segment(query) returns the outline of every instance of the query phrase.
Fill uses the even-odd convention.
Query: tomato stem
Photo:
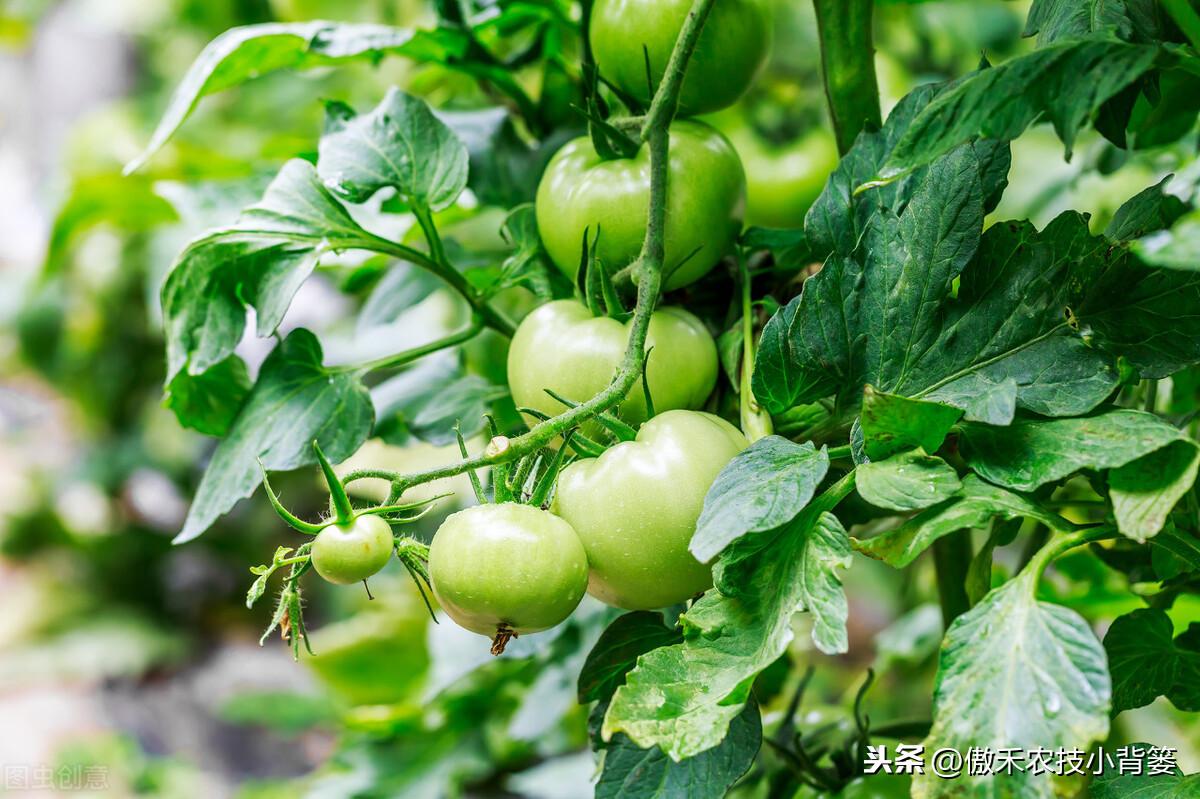
[[[616,375],[608,387],[590,399],[534,426],[530,431],[511,440],[502,452],[482,454],[451,465],[409,475],[394,475],[391,502],[412,486],[517,459],[541,449],[568,431],[620,404],[641,376],[650,319],[660,296],[665,254],[669,151],[669,127],[677,111],[680,90],[688,61],[694,51],[702,28],[715,0],[694,0],[670,57],[663,80],[655,93],[641,130],[641,139],[647,143],[650,166],[650,192],[646,235],[638,261],[638,292],[626,350]],[[487,324],[493,324],[480,308],[476,307]],[[432,263],[431,259],[423,256],[426,263]],[[468,286],[471,297],[475,292]]]
[[[826,94],[839,151],[843,155],[850,150],[859,132],[867,125],[878,127],[881,123],[879,93],[875,69],[872,24],[874,0],[814,0],[821,50],[822,68]]]

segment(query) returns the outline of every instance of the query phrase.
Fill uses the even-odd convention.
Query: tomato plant
[[[366,110],[328,99],[320,136],[281,164],[257,203],[186,245],[161,285],[168,405],[183,425],[218,438],[177,541],[194,540],[274,473],[321,464],[330,491],[333,521],[303,522],[266,491],[281,518],[316,542],[282,549],[257,571],[251,603],[282,573],[275,615],[297,654],[307,641],[301,592],[308,569],[339,583],[372,576],[394,552],[439,622],[429,641],[465,630],[492,638],[492,666],[430,668],[434,707],[346,743],[346,762],[379,763],[416,742],[436,751],[445,794],[570,754],[586,742],[600,757],[596,796],[981,796],[1132,795],[1123,775],[982,769],[939,780],[929,768],[872,779],[885,746],[944,751],[1107,751],[1165,727],[1137,723],[1141,712],[1195,725],[1200,593],[1200,315],[1196,147],[1200,17],[1187,2],[1116,4],[1101,14],[1083,0],[1034,0],[1018,41],[964,73],[961,48],[928,40],[941,10],[888,10],[912,26],[896,35],[922,78],[885,114],[875,73],[873,0],[815,0],[809,26],[828,111],[763,140],[736,108],[719,118],[734,142],[694,115],[727,107],[747,93],[765,61],[769,5],[748,0],[436,3],[436,24],[420,28],[316,22],[237,28],[209,47],[183,79],[136,171],[169,141],[203,97],[268,72],[403,57],[417,72]],[[1011,168],[1041,122],[1084,173],[1152,176],[1102,221],[1036,186],[1015,219],[1001,203],[1010,184],[1038,178]],[[345,296],[345,309],[326,329],[290,323],[289,308],[299,287],[327,280]],[[452,447],[409,467],[332,469],[375,438],[392,447]],[[1139,787],[1190,796],[1200,777],[1165,768]],[[416,778],[370,773],[368,794],[404,794]],[[384,486],[375,506],[357,507],[350,498],[365,480]],[[1013,7],[988,9],[999,35],[1019,29]],[[472,496],[433,494],[433,484],[465,475]],[[260,339],[271,354],[250,369],[243,340]],[[346,526],[374,535],[367,550],[345,546]],[[431,536],[418,517],[456,511]],[[568,795],[592,791],[591,761]],[[420,316],[431,297],[454,312]],[[814,717],[812,692],[835,710]]]

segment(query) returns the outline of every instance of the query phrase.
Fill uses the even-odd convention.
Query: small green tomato
[[[538,508],[512,503],[476,506],[449,516],[438,530],[431,545],[428,562],[431,586],[442,608],[459,626],[494,639],[502,652],[502,636],[532,633],[551,628],[566,619],[579,603],[587,588],[588,569],[585,551],[573,528],[565,520]]]
[[[347,524],[331,524],[320,531],[315,538],[311,552],[312,564],[319,575],[331,583],[345,585],[365,580],[380,571],[388,562],[393,554],[394,540],[391,529],[387,522],[375,515],[360,515]]]

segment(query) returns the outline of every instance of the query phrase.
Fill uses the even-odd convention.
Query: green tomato
[[[585,401],[609,386],[627,347],[630,326],[607,317],[594,317],[584,305],[572,300],[559,300],[540,306],[522,322],[512,340],[507,363],[508,380],[516,406],[532,408],[548,415],[560,414],[565,408],[544,391],[550,389],[566,399]],[[647,367],[647,380],[656,411],[701,407],[715,386],[718,364],[716,347],[712,337],[699,319],[680,307],[665,307],[652,314],[647,335],[647,348],[652,348]],[[640,380],[619,407],[620,417],[633,424],[644,422],[648,413]]]
[[[389,562],[394,550],[394,538],[390,527],[386,521],[374,515],[363,515],[344,525],[333,524],[324,528],[315,538],[311,552],[312,564],[320,576],[332,583],[345,585],[365,580],[380,571]]]
[[[568,142],[550,161],[538,187],[536,213],[540,236],[553,262],[571,279],[578,273],[584,232],[590,229],[592,239],[599,230],[598,258],[611,273],[632,263],[640,253],[645,235],[650,191],[649,149],[643,146],[633,158],[602,161],[587,136]],[[730,249],[740,229],[745,201],[745,176],[736,152],[725,137],[707,125],[692,120],[673,123],[670,133],[669,184],[665,241],[664,285],[667,290],[681,288],[705,276]]]
[[[491,638],[504,628],[519,635],[548,629],[564,621],[580,602],[587,586],[587,562],[584,549],[575,531],[565,520],[539,508],[511,503],[477,506],[452,514],[442,523],[431,544],[428,562],[431,586],[442,608],[458,625]]]
[[[635,441],[619,443],[597,458],[576,461],[561,472],[553,509],[575,528],[586,551],[590,567],[589,592],[606,603],[629,610],[662,608],[685,600],[711,586],[711,567],[696,561],[688,549],[707,492],[720,470],[749,444],[741,432],[720,417],[701,412],[677,410],[658,415],[642,426]]]
[[[680,112],[686,116],[710,112],[731,105],[745,92],[766,60],[771,38],[770,12],[761,0],[722,0],[713,6],[687,68],[680,96]],[[692,5],[692,0],[596,0],[591,14],[590,41],[600,73],[619,88],[646,104],[650,100],[650,91],[646,71],[646,57],[648,53],[651,82],[656,86],[660,83],[683,24]]]
[[[747,195],[746,224],[780,228],[799,228],[803,226],[805,214],[822,191],[829,176],[838,164],[838,151],[832,132],[822,127],[814,128],[798,140],[782,145],[775,145],[761,138],[750,126],[742,122],[720,127],[735,147],[744,165],[748,184]]]

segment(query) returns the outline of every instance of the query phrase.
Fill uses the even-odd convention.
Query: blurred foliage
[[[484,265],[504,256],[496,208],[527,198],[554,139],[536,148],[471,80],[446,68],[392,59],[327,71],[269,75],[206,101],[186,128],[141,173],[123,178],[120,167],[143,145],[179,76],[204,43],[236,24],[328,18],[402,25],[429,24],[432,10],[419,0],[120,0],[108,9],[127,39],[136,80],[133,95],[79,120],[59,160],[57,210],[40,267],[27,282],[17,314],[0,332],[3,481],[0,554],[21,576],[0,577],[8,619],[0,622],[0,686],[20,686],[32,679],[144,681],[203,669],[206,651],[249,639],[262,620],[241,606],[251,564],[290,539],[260,496],[242,504],[203,539],[179,550],[170,544],[213,442],[178,429],[160,401],[164,366],[157,294],[174,253],[195,233],[233,218],[288,157],[309,157],[328,97],[365,110],[394,84],[426,97],[470,144],[477,207],[452,208],[441,222],[449,240]],[[575,701],[575,681],[586,654],[614,613],[587,603],[560,629],[516,641],[502,660],[492,660],[479,639],[447,623],[435,625],[398,567],[378,581],[374,604],[351,590],[317,594],[308,669],[270,689],[273,675],[212,711],[223,722],[285,737],[316,736],[310,774],[265,778],[247,774],[205,775],[181,752],[155,751],[154,743],[119,734],[84,738],[60,753],[63,764],[106,764],[119,793],[178,797],[214,795],[214,779],[242,782],[240,797],[475,796],[576,797],[595,769],[586,753],[588,709]],[[941,629],[931,565],[902,574],[859,557],[849,573],[851,655],[835,659],[816,654],[802,634],[757,687],[768,737],[784,724],[806,662],[816,667],[793,722],[813,736],[849,733],[855,693],[871,665],[881,674],[863,701],[874,726],[924,713]],[[1176,144],[1122,152],[1096,134],[1080,140],[1070,163],[1052,134],[1037,128],[1015,142],[1011,188],[992,218],[1030,217],[1040,225],[1067,207],[1091,212],[1093,229],[1102,230],[1121,201],[1173,171],[1186,186],[1200,181],[1194,132]],[[913,85],[969,72],[984,52],[995,63],[1030,49],[1020,35],[1027,3],[987,2],[883,3],[878,12],[878,64],[886,109]],[[779,171],[780,144],[804,136],[829,138],[809,4],[776,0],[777,40],[767,74],[744,102],[715,121],[743,148],[765,152],[764,177]],[[350,328],[348,301],[377,302],[390,263],[324,263],[316,286],[305,287],[286,325],[312,327],[327,335],[329,353],[343,356],[383,340],[384,352],[402,349],[414,330],[454,330],[464,312],[442,292],[427,290],[366,332]],[[1128,590],[1134,576],[1079,556],[1063,560],[1049,589],[1057,599],[1101,624],[1141,604]],[[1110,741],[1170,740],[1192,771],[1200,764],[1200,731],[1195,720],[1161,703],[1121,715]],[[0,47],[17,54],[29,48],[44,17],[84,5],[18,0],[0,10]],[[360,452],[355,462],[393,464],[454,457],[399,426]],[[735,796],[774,797],[787,766],[776,750],[766,746]],[[466,368],[499,383],[503,342],[475,342],[462,358]],[[1200,371],[1176,377],[1169,412],[1195,414]],[[276,487],[293,498],[314,502],[314,474],[304,472]],[[1195,601],[1178,601],[1170,611],[1177,627],[1200,617]],[[999,549],[998,567],[1015,569],[1022,553]],[[845,791],[842,796],[906,795],[872,781],[873,793]],[[818,192],[831,161],[803,178]],[[518,317],[531,301],[516,290],[509,309]],[[254,368],[266,353],[249,348],[244,354]],[[418,530],[427,538],[439,520],[431,516]],[[308,519],[324,509],[291,506]]]

